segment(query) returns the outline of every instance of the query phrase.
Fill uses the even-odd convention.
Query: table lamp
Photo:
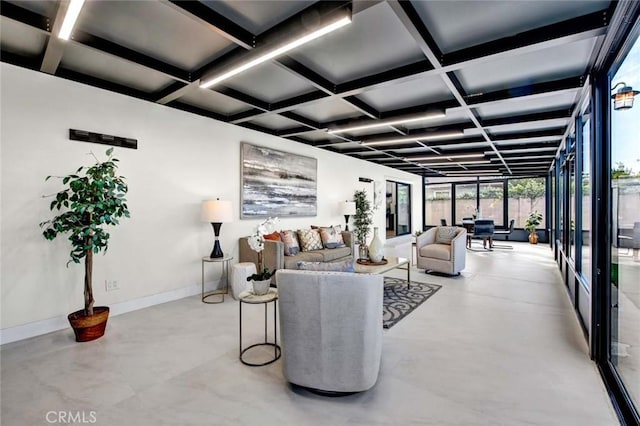
[[[349,230],[348,225],[348,223],[350,215],[355,215],[356,213],[356,203],[351,201],[340,202],[340,212],[344,215],[346,224],[345,228],[345,232]]]
[[[231,201],[222,201],[218,199],[214,200],[206,200],[202,202],[201,211],[201,219],[202,221],[211,223],[214,231],[215,239],[214,246],[209,258],[220,258],[224,257],[219,240],[219,234],[222,223],[228,222],[232,222],[232,205]]]

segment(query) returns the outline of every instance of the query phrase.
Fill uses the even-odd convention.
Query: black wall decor
[[[133,149],[137,149],[137,140],[129,138],[121,137],[110,135],[95,133],[87,131],[74,129],[69,129],[69,136],[70,140],[103,144]]]
[[[359,179],[360,182],[364,182],[369,183],[373,182],[373,180],[369,178],[361,177]]]

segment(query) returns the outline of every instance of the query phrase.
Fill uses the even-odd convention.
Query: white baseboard
[[[157,294],[130,300],[110,305],[110,316],[114,316],[160,304],[192,296],[201,293],[202,289],[200,284],[198,284]],[[45,334],[49,333],[70,327],[66,315],[17,326],[5,328],[0,330],[0,345],[9,343]],[[205,283],[205,291],[210,291],[219,288],[220,282]]]

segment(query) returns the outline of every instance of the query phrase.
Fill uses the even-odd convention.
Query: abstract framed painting
[[[241,218],[288,217],[317,216],[317,159],[310,157],[290,153],[247,143],[241,143]]]

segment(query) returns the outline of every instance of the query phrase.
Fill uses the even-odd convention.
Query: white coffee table
[[[410,288],[410,262],[407,258],[397,257],[386,257],[387,263],[382,265],[370,265],[362,264],[355,262],[355,273],[383,274],[397,268],[400,269],[406,269],[402,266],[405,266],[407,271],[407,276],[408,288]]]

